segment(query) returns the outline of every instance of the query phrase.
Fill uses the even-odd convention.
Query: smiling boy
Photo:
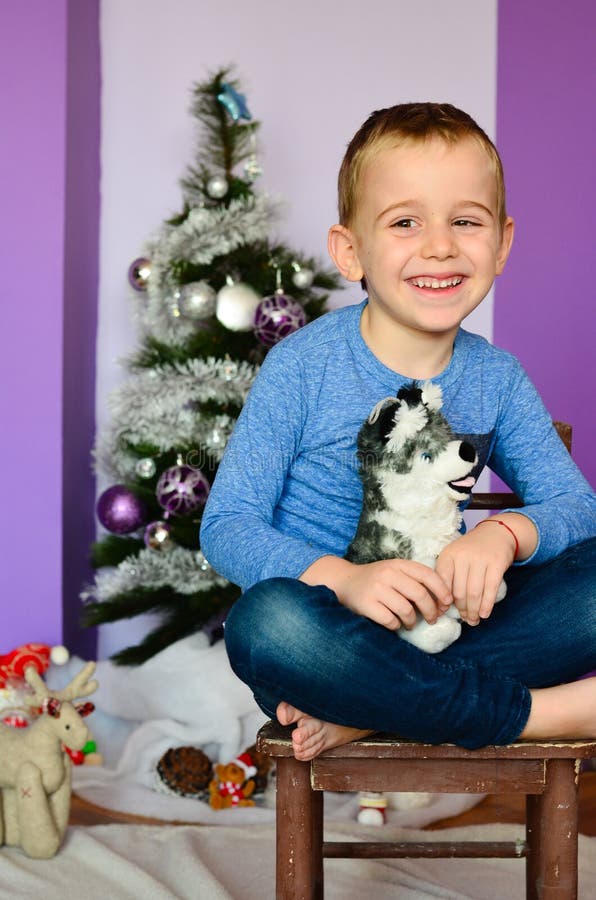
[[[293,749],[298,759],[310,759],[325,749],[373,730],[393,730],[409,738],[433,742],[450,741],[471,747],[529,737],[596,736],[596,679],[572,681],[596,666],[595,497],[556,436],[548,412],[516,359],[461,328],[461,322],[480,304],[506,263],[513,237],[513,223],[506,213],[502,165],[492,142],[468,115],[447,104],[405,104],[372,114],[349,144],[339,175],[340,222],[329,230],[329,251],[340,272],[350,281],[363,281],[369,297],[362,304],[328,313],[270,351],[230,440],[204,514],[201,538],[203,552],[218,571],[245,589],[226,623],[226,644],[233,669],[251,687],[261,708],[284,724],[294,724]],[[489,464],[522,498],[525,505],[461,536],[442,552],[434,570],[410,560],[393,559],[359,566],[343,558],[357,525],[362,493],[354,458],[358,427],[376,403],[413,379],[433,379],[442,388],[445,414],[456,434],[473,444],[482,466]],[[417,610],[431,623],[454,602],[467,625],[460,640],[434,658],[394,638],[394,630],[414,624]],[[493,610],[497,588],[507,571],[508,599]]]
[[[502,272],[513,238],[513,221],[509,218],[500,221],[495,174],[485,150],[470,137],[450,146],[439,138],[432,138],[423,144],[407,142],[400,146],[382,150],[363,168],[356,207],[345,224],[331,227],[329,240],[330,252],[343,275],[353,282],[365,277],[370,301],[363,313],[361,324],[364,340],[386,365],[402,370],[405,363],[412,371],[413,377],[431,377],[441,372],[451,355],[455,335],[463,319],[484,299],[496,276]],[[421,363],[418,351],[431,358]]]

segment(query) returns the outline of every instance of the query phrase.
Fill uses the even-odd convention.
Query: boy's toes
[[[282,725],[289,725],[299,720],[304,714],[291,705],[284,701],[280,701],[276,710],[276,715],[278,722]]]

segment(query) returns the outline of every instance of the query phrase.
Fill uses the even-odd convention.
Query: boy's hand
[[[337,593],[341,602],[358,614],[363,615],[391,630],[396,630],[402,626],[409,628],[415,626],[417,610],[427,622],[434,623],[453,601],[448,587],[439,574],[423,564],[411,560],[392,559],[360,565],[352,564],[353,569],[338,587]]]
[[[356,613],[365,616],[390,630],[396,630],[402,626],[409,628],[415,624],[417,610],[431,624],[454,602],[442,577],[427,566],[411,560],[391,559],[365,564],[356,564],[334,557],[323,557],[315,562],[300,578],[310,584],[323,583],[335,591],[341,603]]]
[[[480,620],[489,617],[495,604],[496,594],[505,572],[514,561],[516,548],[515,541],[505,528],[492,524],[485,527],[478,527],[452,542],[442,551],[437,560],[436,570],[451,590],[455,604],[462,619],[470,625],[477,625]]]

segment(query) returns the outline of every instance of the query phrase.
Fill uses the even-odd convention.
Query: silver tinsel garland
[[[84,602],[95,601],[101,602],[110,600],[121,593],[140,588],[156,589],[168,586],[178,593],[191,594],[225,586],[229,583],[217,574],[211,567],[201,568],[197,562],[197,552],[175,545],[170,551],[158,552],[147,549],[127,558],[115,568],[101,570],[95,575],[95,584],[81,593],[81,598]]]
[[[137,315],[144,331],[169,345],[180,345],[196,331],[196,323],[173,316],[172,311],[176,304],[176,293],[179,287],[172,273],[172,261],[183,260],[191,264],[208,265],[216,257],[228,254],[241,246],[266,240],[279,205],[265,195],[258,195],[232,200],[228,206],[193,208],[180,225],[165,224],[155,237],[146,245],[145,254],[151,261],[151,270],[145,302],[137,305]]]
[[[225,414],[206,415],[198,413],[198,405],[214,399],[223,406],[227,401],[242,407],[259,368],[248,363],[210,358],[206,360],[192,359],[182,363],[158,367],[134,375],[110,396],[108,403],[111,416],[110,424],[97,439],[95,454],[97,468],[109,477],[124,481],[135,476],[135,467],[140,457],[127,451],[124,441],[133,445],[150,444],[161,452],[181,448],[206,447],[219,461],[236,420]],[[188,464],[201,468],[201,461],[198,457],[187,460]]]
[[[199,454],[204,448],[216,459],[220,459],[236,420],[223,412],[207,414],[199,408],[201,404],[214,400],[220,408],[228,402],[241,408],[259,368],[249,363],[213,358],[191,359],[183,363],[157,366],[134,374],[108,398],[110,423],[97,438],[94,454],[97,469],[115,481],[136,480],[139,457],[125,446],[151,445],[160,453],[186,448],[186,464],[202,468],[205,462]],[[179,260],[198,265],[209,265],[215,257],[224,256],[241,246],[267,240],[278,204],[262,195],[233,200],[228,206],[194,208],[180,225],[165,224],[143,251],[152,263],[146,292],[136,305],[135,313],[142,331],[167,345],[182,345],[196,330],[198,323],[175,314],[179,287],[171,265]],[[116,566],[97,571],[94,583],[80,594],[83,601],[107,601],[122,593],[142,588],[168,587],[184,595],[228,585],[206,562],[198,559],[198,535],[196,551],[175,545],[168,551],[142,550]]]

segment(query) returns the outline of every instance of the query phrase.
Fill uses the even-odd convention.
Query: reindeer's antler
[[[25,703],[29,706],[38,706],[42,705],[43,701],[51,695],[49,689],[39,674],[35,667],[31,665],[25,668],[24,677],[28,684],[33,688],[34,695],[25,697]]]
[[[59,691],[51,691],[51,695],[57,699],[69,701],[78,698],[88,696],[97,690],[99,683],[95,680],[88,680],[95,670],[96,666],[96,662],[88,662],[84,667],[72,680],[66,687]]]
[[[84,667],[71,681],[66,687],[60,690],[50,690],[33,666],[29,666],[25,671],[25,678],[27,682],[34,690],[34,695],[27,699],[27,703],[34,706],[43,704],[44,699],[51,697],[61,701],[69,701],[77,698],[89,696],[98,688],[98,681],[89,679],[96,667],[96,662],[88,662]]]

